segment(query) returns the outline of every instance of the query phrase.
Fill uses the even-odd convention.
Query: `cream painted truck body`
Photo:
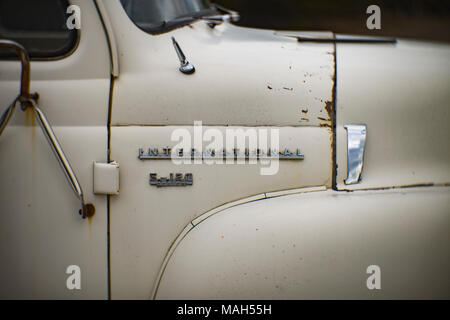
[[[280,32],[243,28],[226,22],[211,28],[202,20],[160,35],[151,35],[138,28],[130,19],[119,1],[70,1],[81,8],[82,25],[79,44],[70,56],[54,61],[31,62],[31,89],[40,93],[40,101],[84,189],[87,200],[95,205],[97,213],[86,221],[77,216],[78,204],[29,110],[17,113],[0,138],[1,283],[0,298],[124,299],[251,299],[366,298],[450,298],[450,176],[449,117],[450,49],[449,45],[399,40],[396,44],[326,43],[297,42],[296,36],[345,37],[326,32]],[[174,146],[171,135],[176,128],[195,133],[194,121],[202,121],[203,129],[279,129],[280,148],[300,149],[305,157],[303,161],[280,161],[277,175],[261,176],[259,164],[175,164],[168,160],[139,160],[138,148]],[[361,182],[347,186],[347,135],[344,125],[366,124],[367,137]],[[93,192],[93,161],[120,163],[120,194],[102,195]],[[0,106],[7,106],[17,94],[19,65],[11,61],[0,61]],[[149,173],[165,176],[177,172],[194,174],[194,185],[180,188],[157,188],[149,184]],[[170,37],[174,36],[197,72],[187,76],[178,70],[179,62]],[[81,268],[81,290],[67,290],[65,269],[72,264]],[[382,273],[382,290],[368,290],[366,268],[378,264]]]

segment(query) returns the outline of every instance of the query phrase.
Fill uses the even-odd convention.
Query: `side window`
[[[69,30],[66,25],[66,21],[69,16],[66,12],[69,3],[65,0],[48,0],[44,1],[28,0],[0,0],[0,39],[6,39],[18,42],[28,50],[31,59],[52,59],[61,57],[68,54],[77,46],[78,37],[77,29]],[[15,57],[14,53],[2,49],[0,52],[0,59],[11,58]]]

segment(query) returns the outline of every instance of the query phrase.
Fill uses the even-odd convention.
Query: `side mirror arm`
[[[4,40],[0,39],[0,48],[6,48],[15,51],[21,62],[21,85],[19,94],[5,111],[0,118],[0,137],[14,113],[17,102],[20,102],[23,112],[28,108],[32,108],[40,126],[56,157],[60,165],[64,172],[67,179],[76,195],[81,200],[81,207],[79,213],[83,218],[93,216],[95,212],[95,208],[93,204],[85,204],[84,199],[84,195],[80,184],[52,129],[52,128],[45,115],[39,107],[37,101],[39,97],[38,93],[30,93],[30,61],[29,56],[25,48],[16,42],[8,40]]]

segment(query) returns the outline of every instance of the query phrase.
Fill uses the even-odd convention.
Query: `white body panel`
[[[450,182],[450,110],[449,106],[450,96],[450,49],[448,45],[399,40],[396,45],[338,44],[337,49],[337,168],[338,172],[337,183],[339,189],[362,189],[423,184],[445,184]],[[343,181],[347,178],[347,134],[344,128],[345,124],[367,124],[367,136],[363,170],[360,183],[353,185],[345,185]]]
[[[82,9],[82,35],[77,48],[72,54],[59,60],[49,61],[35,61],[31,63],[31,91],[40,93],[39,104],[50,122],[85,192],[85,201],[95,204],[96,214],[88,221],[82,220],[78,213],[81,205],[69,185],[39,126],[35,123],[32,111],[22,112],[18,107],[12,120],[0,138],[0,255],[1,259],[0,274],[0,298],[19,299],[107,299],[107,210],[106,196],[93,195],[93,161],[105,162],[107,158],[107,117],[110,80],[110,66],[108,48],[104,32],[93,2],[87,1],[72,1]],[[18,95],[20,66],[18,62],[0,61],[0,105],[3,110]],[[81,269],[81,290],[68,290],[66,268],[71,265],[78,265]]]
[[[450,236],[450,144],[449,118],[450,46],[401,41],[396,44],[343,44],[298,42],[291,35],[317,36],[333,39],[332,32],[277,32],[237,27],[226,22],[211,29],[203,20],[156,36],[142,31],[129,18],[118,0],[70,1],[82,7],[81,39],[74,53],[59,60],[31,62],[31,91],[40,93],[39,104],[47,116],[83,188],[86,202],[93,202],[97,213],[85,222],[78,214],[79,204],[30,111],[19,110],[0,138],[0,298],[198,299],[407,298],[449,298]],[[263,176],[260,164],[175,164],[170,160],[139,160],[138,149],[175,147],[170,135],[177,129],[187,129],[192,135],[194,121],[202,121],[203,128],[224,131],[239,128],[246,130],[277,129],[280,133],[279,149],[301,150],[305,160],[280,160],[277,174]],[[361,183],[349,186],[343,183],[347,176],[347,137],[344,125],[367,124],[366,149]],[[19,63],[0,60],[0,107],[6,107],[19,92]],[[149,173],[164,177],[177,173],[193,173],[193,186],[158,188],[149,184]],[[380,265],[382,272],[382,291],[371,291],[365,286],[368,265]],[[66,289],[66,268],[70,265],[81,266],[82,291]],[[196,71],[193,75],[183,75],[170,37],[174,36]],[[117,195],[94,194],[94,163],[119,162],[120,191],[117,172],[98,171],[98,192]],[[435,185],[427,188],[402,188],[419,184]]]
[[[117,46],[119,53],[120,76],[115,83],[112,125],[192,125],[195,120],[202,120],[204,125],[233,125],[256,126],[266,125],[291,126],[303,125],[307,126],[330,125],[330,118],[325,107],[332,99],[334,68],[333,44],[298,44],[295,39],[276,36],[273,31],[242,28],[227,24],[210,29],[203,20],[158,36],[146,33],[133,24],[118,1],[109,1],[105,4],[109,15],[114,21],[114,32],[117,36]],[[172,44],[171,35],[176,38],[190,62],[194,64],[197,71],[188,76],[179,72],[179,62]]]
[[[195,225],[188,225],[167,263],[155,297],[159,299],[432,299],[447,299],[450,295],[449,277],[450,257],[448,246],[450,239],[450,218],[448,210],[450,203],[450,188],[410,188],[410,189],[345,193],[333,191],[305,193],[251,202],[224,210]],[[369,290],[365,283],[370,275],[365,272],[370,265],[379,265],[381,272],[381,290]]]
[[[275,35],[273,31],[242,28],[226,23],[212,29],[203,21],[156,36],[143,32],[128,17],[118,1],[108,1],[105,6],[112,20],[119,54],[120,75],[114,83],[111,130],[111,159],[121,164],[121,196],[111,199],[111,284],[113,298],[149,298],[166,254],[176,236],[190,220],[224,203],[262,193],[312,186],[331,186],[333,170],[332,143],[332,100],[334,69],[334,53],[332,44],[299,44],[293,39]],[[146,150],[150,147],[173,147],[176,143],[169,140],[174,129],[187,128],[191,131],[195,121],[202,121],[204,127],[224,131],[241,125],[245,129],[280,129],[280,149],[300,150],[309,156],[302,161],[280,161],[280,171],[274,176],[261,176],[259,165],[176,165],[169,161],[141,160],[137,158],[139,148]],[[182,188],[158,188],[149,185],[149,173],[167,176],[171,173],[194,173],[194,185]],[[179,62],[170,37],[176,38],[190,62],[196,66],[196,72],[188,76],[179,72]]]
[[[226,202],[261,193],[304,186],[331,185],[332,164],[331,166],[330,134],[326,128],[280,128],[280,144],[291,149],[298,145],[309,156],[302,161],[280,161],[279,174],[266,176],[260,175],[260,164],[231,164],[227,165],[189,164],[175,165],[169,160],[141,160],[137,158],[138,148],[146,146],[171,146],[170,135],[175,127],[167,126],[163,127],[129,126],[112,128],[112,158],[121,164],[121,185],[120,196],[111,198],[111,260],[112,298],[149,298],[162,262],[174,239],[188,222],[203,213]],[[162,177],[177,172],[194,174],[194,186],[172,188],[159,188],[149,185],[149,173],[157,173]],[[224,132],[226,127],[213,127]],[[187,127],[191,132],[193,127]]]

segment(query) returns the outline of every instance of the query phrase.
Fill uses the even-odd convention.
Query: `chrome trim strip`
[[[36,113],[36,117],[40,126],[52,149],[62,169],[74,192],[81,202],[81,206],[83,211],[82,213],[83,219],[85,216],[84,212],[85,205],[83,192],[79,182],[75,174],[56,137],[47,119],[35,101],[31,99],[30,101]]]
[[[347,142],[348,166],[347,170],[348,172],[347,179],[343,182],[347,185],[351,184],[355,184],[359,182],[362,171],[365,145],[366,137],[366,125],[346,125],[344,126],[347,131]]]

